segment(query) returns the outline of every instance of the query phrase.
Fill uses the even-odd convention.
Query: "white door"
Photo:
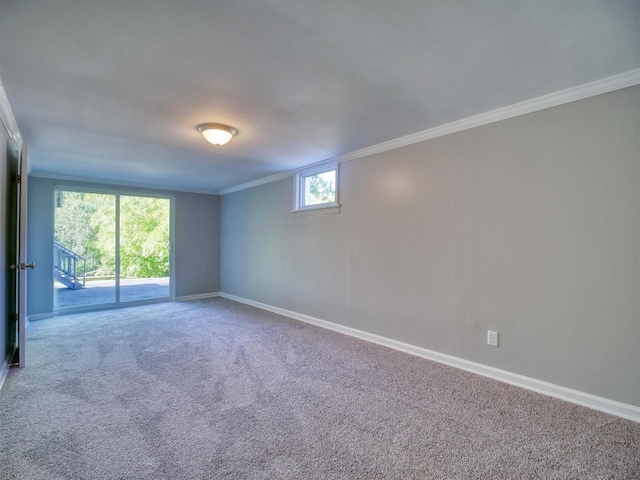
[[[18,321],[18,366],[21,367],[25,366],[26,351],[26,280],[27,270],[35,268],[35,264],[27,262],[26,242],[27,216],[27,184],[28,162],[28,151],[27,144],[23,142],[20,158],[20,163],[18,169],[19,173],[17,179],[16,228],[18,236],[17,245],[18,250],[17,255],[18,263],[9,266],[17,273],[17,291],[16,314]]]

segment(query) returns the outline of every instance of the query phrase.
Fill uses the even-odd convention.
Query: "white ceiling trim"
[[[225,189],[224,189],[219,192],[221,196],[222,195],[239,191],[274,182],[293,176],[295,174],[294,171],[288,171],[269,176],[256,180]]]
[[[17,151],[20,151],[22,144],[22,137],[19,130],[5,91],[1,79],[0,82],[0,119],[7,133],[10,145]]]
[[[528,100],[432,128],[424,131],[402,137],[315,163],[322,163],[329,161],[343,163],[443,136],[515,117],[599,95],[640,84],[640,68],[630,71]],[[223,195],[269,183],[293,176],[299,171],[315,164],[273,175],[221,190],[218,194]]]
[[[137,182],[122,181],[89,177],[66,175],[37,170],[30,173],[29,176],[33,177],[56,180],[75,182],[91,183],[105,185],[121,186],[135,188],[142,188],[152,190],[180,192],[213,195],[220,195],[219,191],[213,190],[195,189],[162,185]]]

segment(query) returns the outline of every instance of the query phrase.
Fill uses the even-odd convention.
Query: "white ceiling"
[[[638,68],[640,64],[640,1],[501,1],[223,1],[0,0],[0,75],[25,141],[29,142],[33,172],[90,177],[212,192],[332,157],[531,98]],[[195,129],[203,122],[227,123],[238,129],[239,135],[223,148],[209,145]]]

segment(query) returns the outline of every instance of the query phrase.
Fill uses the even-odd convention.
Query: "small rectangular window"
[[[336,195],[335,185],[336,171],[331,169],[330,171],[304,176],[304,200],[303,207],[309,206],[313,206],[330,203],[335,203]]]
[[[326,165],[301,173],[296,176],[296,195],[295,210],[313,209],[327,207],[333,207],[337,206],[337,198],[338,194],[337,185],[337,164]]]

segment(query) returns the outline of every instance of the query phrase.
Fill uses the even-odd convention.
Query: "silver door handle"
[[[19,269],[22,270],[26,270],[27,268],[32,269],[36,268],[36,265],[33,261],[32,263],[28,263],[14,264],[9,265],[9,268],[13,270]]]

